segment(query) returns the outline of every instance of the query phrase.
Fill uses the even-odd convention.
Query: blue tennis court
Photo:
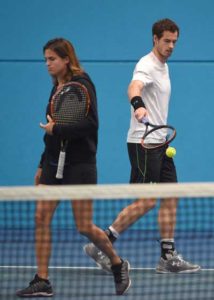
[[[155,268],[160,254],[157,239],[158,235],[156,231],[142,231],[137,230],[129,230],[124,233],[115,245],[120,255],[130,261],[132,285],[129,291],[124,297],[129,300],[134,299],[156,300],[157,299],[167,300],[178,299],[187,300],[194,299],[213,299],[214,291],[214,234],[211,232],[178,232],[176,239],[178,249],[182,249],[182,254],[188,259],[201,265],[202,269],[199,273],[191,274],[155,274]],[[54,299],[76,299],[80,300],[105,299],[119,299],[115,295],[113,277],[96,267],[94,263],[84,253],[82,247],[88,241],[74,230],[56,230],[53,235],[53,251],[50,266],[50,279],[54,289],[55,294]],[[0,244],[0,277],[1,287],[0,291],[1,299],[17,299],[15,291],[26,285],[32,278],[36,272],[35,263],[33,230],[20,230],[1,230],[1,238],[5,237]]]

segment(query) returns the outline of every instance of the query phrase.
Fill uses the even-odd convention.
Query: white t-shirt
[[[168,64],[160,62],[153,52],[151,52],[140,59],[135,68],[134,71],[132,80],[137,80],[142,81],[144,85],[142,94],[142,98],[145,104],[146,108],[148,112],[148,116],[149,122],[153,124],[161,125],[167,124],[168,108],[170,97],[171,91],[171,87],[169,75]],[[134,110],[131,105],[131,115],[130,126],[127,138],[127,142],[132,143],[140,143],[143,135],[145,131],[145,125],[138,122],[134,115]],[[164,129],[161,134],[161,135],[154,132],[146,140],[147,143],[161,143],[165,139],[166,133]]]

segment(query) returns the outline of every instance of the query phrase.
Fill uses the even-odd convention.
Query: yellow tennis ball
[[[173,158],[176,154],[176,149],[173,147],[168,147],[166,151],[166,155],[170,158]]]

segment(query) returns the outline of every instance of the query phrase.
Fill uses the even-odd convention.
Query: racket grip
[[[58,179],[62,179],[63,177],[64,166],[65,164],[66,152],[64,151],[60,151],[58,162],[56,177]]]
[[[142,119],[142,123],[146,124],[145,125],[149,123],[149,121],[147,117],[143,117]]]

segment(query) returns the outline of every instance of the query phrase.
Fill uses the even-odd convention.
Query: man
[[[166,156],[166,147],[162,147],[154,150],[144,150],[140,143],[145,130],[145,125],[141,123],[144,117],[148,118],[151,123],[156,124],[167,124],[168,108],[170,98],[171,88],[167,60],[173,51],[179,36],[179,28],[172,20],[164,19],[155,23],[152,28],[153,40],[153,48],[151,52],[140,59],[135,68],[132,80],[128,88],[128,95],[131,106],[131,120],[127,138],[129,158],[131,165],[131,170],[130,183],[150,183],[177,182],[177,175],[173,159]],[[161,258],[156,269],[157,273],[168,273],[197,272],[200,268],[200,266],[192,264],[186,261],[179,255],[175,249],[174,238],[174,232],[176,220],[176,215],[177,199],[161,199],[158,220],[160,231]],[[123,209],[114,222],[108,229],[106,233],[113,243],[123,231],[154,207],[156,203],[156,199],[140,199]],[[91,257],[104,269],[109,271],[111,265],[109,259],[97,248],[93,244],[89,244],[84,247],[85,252]],[[148,143],[159,144],[158,136],[154,133]]]

